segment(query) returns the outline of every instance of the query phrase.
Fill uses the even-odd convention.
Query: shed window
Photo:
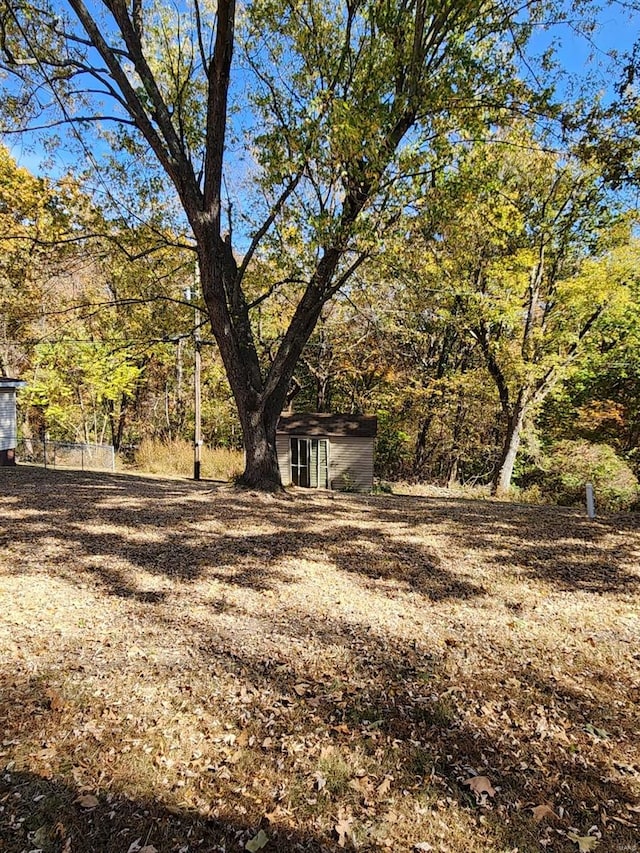
[[[320,488],[328,488],[329,479],[328,472],[328,439],[323,439],[292,437],[290,441],[291,455],[291,482],[295,485],[303,487]]]

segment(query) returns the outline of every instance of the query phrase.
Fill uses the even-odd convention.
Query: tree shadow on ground
[[[310,730],[330,732],[335,748],[378,756],[382,746],[396,757],[392,769],[395,787],[409,791],[421,790],[436,803],[452,797],[467,815],[489,829],[489,836],[498,849],[532,850],[565,850],[567,830],[581,826],[583,835],[596,822],[607,829],[597,848],[605,853],[635,850],[640,769],[637,736],[640,714],[621,709],[620,695],[611,694],[608,702],[571,682],[565,683],[549,672],[545,661],[526,661],[523,665],[470,677],[449,674],[451,658],[448,648],[421,648],[413,642],[389,644],[388,639],[356,623],[327,618],[320,627],[302,619],[292,620],[292,637],[327,647],[343,644],[350,653],[353,670],[347,678],[330,681],[277,657],[244,654],[227,658],[228,638],[200,633],[203,660],[217,659],[254,687],[275,690],[285,712],[271,733],[277,739],[304,717]],[[477,801],[465,781],[477,774],[487,774],[498,788],[496,799]],[[533,821],[533,807],[548,803],[563,815],[551,828]],[[613,745],[628,745],[625,765],[611,758]],[[304,678],[304,696],[300,696],[300,678]],[[506,640],[503,660],[509,659]],[[637,810],[625,811],[625,803]]]
[[[373,516],[386,524],[394,519],[412,529],[437,529],[446,525],[449,538],[458,541],[463,549],[476,552],[489,563],[529,578],[545,581],[563,590],[578,590],[597,593],[616,592],[635,592],[640,584],[640,575],[635,571],[640,554],[638,541],[628,534],[636,534],[640,526],[640,514],[626,514],[589,520],[580,510],[557,507],[520,505],[493,501],[395,497],[384,496],[371,507]]]
[[[640,767],[632,758],[626,776],[615,769],[608,752],[637,746],[637,718],[612,696],[608,707],[584,685],[560,682],[547,668],[548,660],[514,663],[513,644],[506,636],[493,655],[504,671],[467,672],[463,641],[431,646],[428,637],[387,636],[375,626],[326,612],[321,621],[301,603],[275,618],[265,600],[256,614],[235,606],[230,616],[270,638],[268,647],[242,645],[223,619],[207,624],[184,612],[178,628],[169,612],[171,590],[146,590],[131,582],[126,566],[184,585],[205,576],[255,593],[274,592],[284,604],[295,576],[286,567],[291,558],[324,560],[361,587],[389,597],[408,590],[426,604],[476,601],[483,589],[457,573],[445,545],[451,540],[517,577],[540,579],[556,588],[624,595],[636,589],[636,578],[627,570],[636,546],[628,528],[613,520],[590,525],[568,511],[539,516],[541,510],[492,504],[341,497],[332,502],[299,496],[283,502],[258,498],[259,511],[231,491],[213,492],[187,484],[136,483],[132,490],[125,478],[71,477],[56,474],[43,487],[9,478],[4,500],[16,520],[4,533],[4,544],[45,554],[54,539],[56,547],[47,557],[57,575],[79,584],[95,583],[107,594],[130,599],[140,620],[193,638],[194,672],[212,667],[218,680],[270,700],[263,718],[243,708],[242,725],[256,742],[243,748],[247,762],[270,764],[274,774],[298,773],[309,797],[313,792],[313,759],[300,771],[288,760],[285,745],[292,731],[302,741],[320,736],[343,756],[361,755],[393,776],[393,791],[420,791],[435,816],[461,815],[497,849],[539,850],[542,839],[551,851],[569,848],[565,832],[571,824],[585,830],[620,804],[636,802]],[[110,850],[105,833],[124,851],[140,836],[161,851],[182,849],[241,850],[264,816],[254,808],[243,821],[230,811],[210,821],[198,813],[156,800],[128,800],[122,791],[107,788],[94,812],[83,812],[68,777],[46,779],[20,769],[9,770],[8,791],[30,794],[16,799],[25,814],[50,798],[60,800],[61,824],[87,832],[85,849]],[[283,824],[271,828],[275,850],[339,850],[337,839],[324,832],[305,834]],[[32,714],[13,713],[5,740],[42,735],[48,710],[45,696]],[[628,822],[611,824],[598,850],[618,853],[635,842],[634,812],[613,815]],[[545,835],[531,820],[531,807],[545,802],[567,810],[557,835]],[[464,780],[481,771],[499,788],[496,798],[477,805]],[[158,661],[140,663],[141,675],[164,694],[175,677]],[[367,815],[366,797],[347,784],[331,808],[336,815],[341,803]],[[240,717],[236,698],[215,695],[216,712],[236,727]],[[238,800],[243,764],[232,764],[227,787],[230,803]],[[540,537],[540,517],[550,532],[541,563],[531,562]],[[424,533],[442,537],[437,546],[420,547],[410,537]],[[111,672],[127,666],[126,658],[105,650]],[[328,663],[328,651],[340,647],[345,670]],[[307,647],[318,662],[317,670],[294,651]],[[25,838],[18,816],[6,831]],[[26,703],[16,686],[4,702]],[[159,822],[158,841],[148,833],[150,820]],[[68,644],[64,654],[70,661],[82,653]],[[243,534],[257,520],[268,530]],[[50,850],[64,850],[64,839],[57,839]],[[262,747],[266,736],[282,749]],[[383,849],[370,839],[364,850]],[[448,812],[447,798],[461,811]],[[125,566],[110,565],[124,555]],[[12,853],[32,847],[6,847]]]
[[[154,796],[137,796],[136,762],[132,761],[130,778],[114,786],[100,760],[89,759],[97,744],[87,735],[85,744],[73,732],[65,755],[56,754],[57,770],[47,769],[48,753],[56,750],[49,727],[57,712],[45,680],[12,681],[10,693],[0,694],[0,713],[11,705],[3,724],[7,745],[36,736],[43,755],[30,753],[30,762],[42,761],[42,774],[8,766],[0,777],[0,831],[7,853],[36,849],[54,853],[69,850],[126,851],[137,838],[161,852],[174,850],[241,851],[262,826],[271,841],[269,849],[283,852],[344,850],[330,831],[304,832],[295,828],[296,806],[288,812],[295,820],[265,819],[265,809],[252,803],[250,781],[258,766],[267,766],[291,788],[304,787],[300,808],[313,797],[317,750],[301,768],[284,748],[293,731],[302,743],[318,736],[327,751],[349,763],[348,784],[331,794],[330,814],[351,813],[365,826],[382,820],[387,808],[360,786],[357,767],[378,767],[377,786],[388,775],[393,781],[392,791],[415,797],[434,819],[463,819],[487,841],[487,849],[518,849],[524,853],[545,849],[566,851],[569,826],[586,828],[602,821],[602,807],[618,818],[615,806],[636,802],[631,778],[618,773],[608,758],[608,744],[595,741],[585,729],[586,722],[601,724],[602,708],[583,691],[557,684],[540,666],[511,670],[504,678],[518,676],[526,693],[520,707],[522,718],[513,721],[521,736],[517,745],[482,710],[470,714],[466,702],[479,704],[499,694],[506,714],[507,690],[479,675],[474,696],[467,685],[464,703],[453,701],[452,688],[466,689],[446,680],[446,650],[418,650],[409,642],[390,647],[383,637],[336,619],[308,632],[308,640],[329,646],[342,641],[352,655],[352,666],[341,681],[307,673],[302,692],[299,671],[283,653],[281,658],[244,651],[239,655],[224,634],[202,634],[202,625],[182,626],[200,640],[197,653],[202,668],[215,663],[217,674],[253,697],[267,694],[269,722],[245,704],[242,727],[246,739],[242,757],[229,765],[213,760],[198,786],[206,803],[212,790],[228,804],[215,815],[179,806],[180,789],[158,785],[161,773],[155,781]],[[638,827],[611,822],[598,849],[605,853],[632,850]],[[550,699],[568,722],[560,736],[551,728],[536,732],[534,709]],[[544,802],[566,811],[550,835],[533,821],[531,808]],[[477,802],[465,781],[476,774],[486,774],[498,789],[495,798]],[[225,692],[215,698],[217,715],[237,725],[239,708]],[[172,677],[156,667],[152,676],[165,701],[171,700]],[[610,733],[621,741],[633,737],[635,722],[618,716],[619,730]],[[77,799],[85,792],[98,793],[98,806],[86,810]],[[359,849],[378,852],[389,846],[368,836]],[[93,783],[70,782],[72,764]],[[222,783],[215,779],[222,767],[231,770]],[[116,726],[136,728],[123,714]],[[113,721],[114,710],[107,704],[101,712]],[[274,747],[261,747],[266,732]],[[101,713],[99,702],[90,710],[93,715]],[[300,621],[295,623],[296,637],[302,634]],[[277,794],[286,801],[291,789]],[[244,802],[245,817],[238,816]]]
[[[201,850],[211,853],[246,850],[246,844],[262,830],[269,839],[269,849],[287,853],[320,853],[328,848],[310,834],[296,832],[264,820],[256,824],[245,824],[235,815],[204,816],[196,811],[163,804],[161,796],[145,799],[135,799],[113,792],[101,793],[94,808],[84,808],[82,802],[91,803],[83,789],[27,772],[5,771],[0,780],[0,842],[3,853],[20,853],[36,849],[42,853],[63,853],[80,849],[94,853],[147,849],[154,849],[160,853]]]
[[[368,515],[368,505],[335,500],[320,506],[304,495],[292,507],[291,500],[256,498],[265,502],[257,509],[261,520],[271,531],[249,532],[255,521],[255,508],[248,504],[246,494],[236,494],[228,489],[212,492],[212,504],[206,500],[185,502],[194,495],[193,486],[109,476],[52,472],[36,492],[22,491],[18,477],[14,499],[30,511],[10,533],[10,542],[36,549],[41,541],[58,540],[69,559],[68,577],[93,575],[114,595],[155,603],[167,593],[133,588],[127,574],[132,566],[154,575],[180,581],[193,581],[205,575],[227,583],[260,591],[279,589],[293,578],[281,565],[296,558],[324,559],[366,581],[390,581],[386,594],[393,594],[393,587],[417,591],[434,601],[483,595],[486,590],[450,571],[435,550],[398,538],[381,517],[374,527],[361,528],[351,522],[358,514]],[[211,490],[200,486],[195,495],[207,497]],[[58,493],[61,488],[66,491],[61,500]]]

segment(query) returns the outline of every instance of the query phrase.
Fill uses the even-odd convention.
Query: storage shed
[[[16,392],[17,389],[25,386],[27,382],[7,377],[0,377],[0,467],[15,465],[15,450],[17,443]]]
[[[278,424],[276,437],[278,461],[283,484],[313,488],[370,491],[373,486],[374,444],[377,428],[376,416],[360,416],[340,414],[318,414],[302,413],[282,415]]]

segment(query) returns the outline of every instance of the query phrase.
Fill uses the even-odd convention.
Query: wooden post
[[[592,483],[586,483],[586,500],[587,514],[589,519],[593,520],[596,515],[595,509],[594,490]]]
[[[195,395],[194,408],[195,427],[194,430],[194,480],[200,480],[201,472],[201,448],[202,444],[201,433],[201,352],[200,333],[199,326],[196,325],[194,340],[195,350],[194,397]],[[198,311],[196,307],[196,323],[199,319]]]
[[[199,481],[201,477],[201,449],[202,445],[201,428],[201,347],[200,314],[197,302],[199,277],[197,262],[194,272],[194,287],[193,292],[188,288],[187,295],[189,302],[193,296],[194,308],[194,348],[195,352],[194,359],[194,464],[193,480]]]

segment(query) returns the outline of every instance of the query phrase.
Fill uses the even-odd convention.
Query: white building
[[[26,382],[8,377],[0,377],[0,467],[15,465],[15,449],[17,445],[16,389],[26,386]]]

